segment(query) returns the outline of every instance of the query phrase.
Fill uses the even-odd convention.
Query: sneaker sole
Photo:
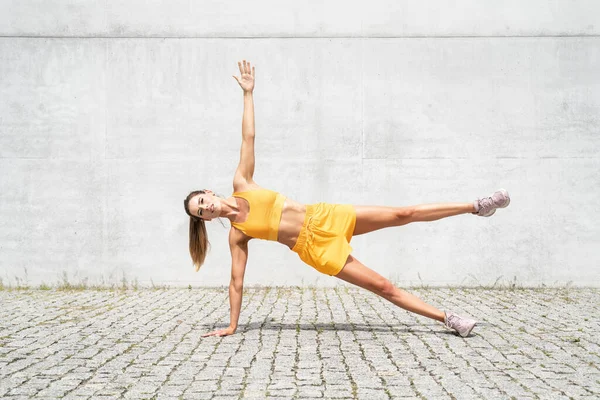
[[[486,217],[489,217],[493,215],[496,211],[495,207],[494,209],[490,210],[492,211],[487,214],[483,214],[478,216]]]
[[[503,193],[507,198],[507,199],[506,203],[498,207],[499,208],[503,208],[507,207],[510,203],[510,197],[508,191],[507,191],[504,189],[500,189],[499,191]]]

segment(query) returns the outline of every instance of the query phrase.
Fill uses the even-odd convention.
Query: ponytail
[[[199,191],[194,191],[190,193],[184,201],[184,206],[186,213],[190,216],[189,229],[189,252],[197,273],[204,262],[208,251],[210,247],[210,243],[208,240],[205,222],[203,219],[192,215],[189,210],[188,204],[190,199],[199,194],[205,194],[204,190]]]
[[[204,262],[210,246],[207,236],[205,221],[200,218],[190,216],[189,233],[189,251],[195,267],[197,273]]]

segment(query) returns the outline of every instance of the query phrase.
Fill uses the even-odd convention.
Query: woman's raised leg
[[[353,205],[356,212],[356,222],[353,235],[354,236],[370,232],[384,228],[404,225],[412,222],[427,221],[432,221],[452,216],[476,212],[473,202],[469,203],[447,203],[425,204],[403,207],[367,206]]]
[[[404,309],[441,322],[445,322],[445,316],[444,312],[424,302],[417,297],[396,287],[387,279],[364,265],[350,254],[344,268],[335,276],[338,278],[355,285],[368,290],[382,297],[396,305]]]

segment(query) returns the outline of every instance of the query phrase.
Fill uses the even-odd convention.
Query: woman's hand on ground
[[[234,75],[234,77],[244,92],[252,92],[254,88],[255,72],[255,68],[251,66],[250,61],[243,60],[243,62],[238,62],[239,69],[241,74],[241,79]]]
[[[212,332],[202,335],[202,337],[217,336],[221,337],[222,336],[226,336],[234,334],[236,330],[230,326],[224,329],[216,330]]]

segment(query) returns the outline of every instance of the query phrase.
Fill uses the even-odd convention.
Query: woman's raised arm
[[[236,181],[242,179],[249,183],[253,181],[253,176],[255,164],[254,143],[255,132],[254,111],[253,94],[255,69],[250,63],[243,59],[243,63],[238,62],[239,69],[242,77],[233,76],[243,90],[244,106],[242,125],[242,143],[240,155],[240,161],[234,177],[234,187]]]

